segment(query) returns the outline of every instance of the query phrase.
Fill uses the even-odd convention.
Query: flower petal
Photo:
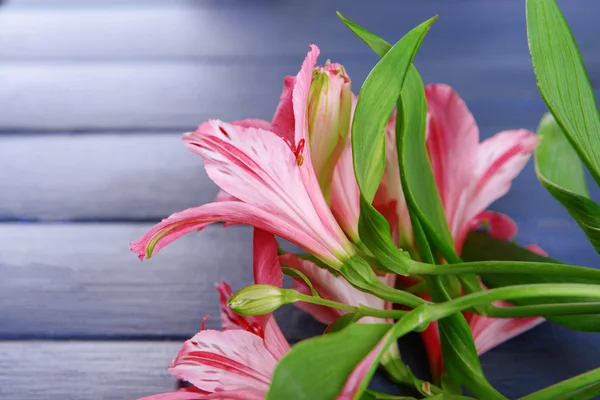
[[[426,85],[425,90],[428,110],[427,137],[427,147],[432,168],[450,229],[455,238],[465,221],[456,221],[456,216],[462,205],[464,192],[471,180],[476,161],[479,138],[479,131],[472,115],[464,102],[450,86],[443,84]]]
[[[184,140],[188,148],[202,156],[205,161],[205,167],[210,178],[225,191],[243,202],[253,205],[278,216],[297,226],[296,230],[302,230],[329,250],[325,253],[313,253],[331,261],[333,254],[343,258],[348,257],[352,251],[350,244],[332,215],[322,194],[311,165],[307,162],[300,166],[288,144],[273,132],[252,128],[244,128],[214,120],[201,125],[196,132],[186,135]],[[313,186],[306,186],[305,178],[312,182]]]
[[[149,257],[156,253],[165,246],[187,233],[203,229],[212,223],[221,221],[239,224],[248,224],[276,234],[304,248],[313,254],[328,255],[332,258],[336,257],[324,245],[302,230],[292,221],[274,212],[269,212],[255,206],[239,201],[210,203],[176,213],[165,219],[152,228],[138,240],[131,243],[131,250],[139,254],[141,260],[145,256]]]
[[[510,240],[516,236],[518,229],[516,223],[509,217],[504,214],[488,211],[484,211],[472,220],[470,230],[482,227],[486,228],[487,234],[492,237],[506,241]]]
[[[195,392],[187,390],[179,390],[175,392],[166,393],[148,396],[137,400],[264,400],[265,393],[256,391],[252,389],[244,389],[246,390],[223,391],[215,393],[207,393]]]
[[[295,144],[295,125],[294,112],[292,98],[293,89],[296,82],[296,77],[288,76],[284,78],[284,85],[282,93],[280,97],[280,101],[272,121],[272,131],[289,142]]]
[[[272,130],[272,125],[270,122],[260,119],[243,119],[245,120],[241,120],[230,122],[231,124],[239,126],[245,128],[254,128],[266,130]]]
[[[360,242],[358,231],[358,222],[360,214],[360,194],[354,173],[351,140],[348,139],[345,147],[334,169],[332,180],[331,193],[331,210],[336,219],[348,237],[355,242]]]
[[[173,363],[169,369],[175,377],[189,382],[198,388],[207,392],[241,390],[251,389],[265,394],[268,389],[277,360],[267,349],[262,338],[252,333],[240,330],[219,331],[205,330],[198,333],[191,339],[186,341]]]
[[[475,166],[474,173],[468,192],[469,201],[462,218],[467,222],[484,210],[493,202],[508,192],[513,180],[525,166],[538,142],[537,137],[532,133],[526,130],[503,131],[481,143],[477,153],[477,162]]]
[[[430,371],[433,381],[437,381],[441,376],[443,369],[443,363],[441,343],[437,321],[433,321],[424,331],[420,332],[420,336],[423,342],[427,354]]]
[[[283,281],[283,274],[278,257],[278,246],[274,235],[260,229],[254,229],[253,260],[254,284],[266,284],[278,287],[282,287]]]
[[[478,355],[482,354],[502,343],[527,331],[535,327],[545,321],[544,319],[539,317],[517,318],[492,318],[476,314],[472,314],[469,320],[469,325],[472,331]],[[497,306],[509,307],[513,305],[507,302],[494,303]]]

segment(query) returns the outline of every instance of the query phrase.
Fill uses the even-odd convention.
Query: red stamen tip
[[[201,327],[201,331],[204,331],[205,329],[205,323],[208,318],[210,318],[210,315],[206,315],[202,320]]]
[[[297,162],[297,163],[300,167],[303,164],[304,160],[302,153],[304,149],[305,145],[305,139],[301,139],[299,142],[297,147],[295,151],[293,152],[296,158]]]

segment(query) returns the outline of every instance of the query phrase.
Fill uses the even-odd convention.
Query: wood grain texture
[[[177,353],[181,343],[156,341],[136,342],[72,342],[38,341],[12,342],[0,342],[0,398],[9,400],[92,400],[132,400],[142,396],[174,390],[174,381],[166,368]]]
[[[210,227],[201,233],[188,235],[170,246],[150,260],[141,263],[135,254],[129,252],[128,243],[143,234],[151,225],[147,224],[78,224],[74,225],[2,224],[0,228],[0,241],[3,245],[0,261],[0,338],[87,338],[120,337],[134,338],[163,337],[186,338],[198,331],[203,316],[211,315],[206,327],[220,327],[218,295],[214,285],[225,278],[236,290],[252,283],[252,228],[236,226],[225,229],[219,225]],[[301,334],[321,332],[323,328],[302,312],[289,306],[284,312],[287,316],[281,327],[296,342]]]
[[[259,57],[295,56],[310,43],[319,44],[328,54],[370,54],[369,50],[346,29],[336,16],[336,10],[393,42],[411,28],[436,14],[440,16],[421,51],[425,55],[433,55],[445,59],[466,57],[470,59],[493,56],[497,60],[516,57],[527,58],[524,5],[522,0],[421,0],[419,4],[384,0],[365,6],[361,0],[339,1],[306,0],[301,2],[291,0],[231,1],[183,1],[47,0],[11,0],[0,11],[0,59],[14,60],[19,59],[90,59],[95,60],[172,58],[177,59],[226,57],[246,60]],[[593,44],[598,28],[595,24],[595,0],[560,1],[567,18],[577,21],[573,26],[576,36],[581,37],[584,49]]]
[[[318,43],[323,49],[322,62],[327,58],[344,63],[353,78],[356,90],[378,59],[334,16],[337,7],[348,15],[393,41],[417,23],[437,12],[441,17],[423,45],[416,62],[426,82],[446,82],[455,86],[471,105],[482,125],[494,130],[509,125],[532,127],[545,109],[536,88],[528,54],[521,1],[422,2],[420,6],[394,7],[397,12],[384,12],[392,6],[392,1],[382,2],[365,13],[359,0],[341,3],[312,1],[308,2],[186,2],[141,4],[126,2],[120,6],[94,2],[79,5],[68,3],[53,7],[8,5],[0,10],[0,101],[3,107],[0,117],[0,132],[46,131],[191,129],[208,118],[234,119],[250,117],[270,118],[277,102],[284,75],[296,73],[309,43]],[[566,3],[565,11],[580,23],[574,26],[593,81],[598,82],[600,61],[594,40],[599,30],[587,11],[593,0],[581,0],[576,3]]]

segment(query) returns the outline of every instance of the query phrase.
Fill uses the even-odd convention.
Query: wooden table
[[[217,295],[213,283],[227,277],[236,290],[251,281],[251,230],[246,227],[211,227],[204,232],[186,236],[143,265],[128,250],[128,243],[169,213],[212,200],[217,191],[203,170],[201,159],[185,150],[179,136],[210,117],[228,120],[250,117],[270,119],[277,103],[284,75],[296,73],[310,42],[321,46],[323,62],[328,58],[345,64],[357,89],[377,59],[335,16],[335,9],[393,42],[412,27],[436,13],[441,16],[424,42],[416,63],[426,81],[452,84],[467,101],[485,138],[500,130],[523,127],[534,130],[545,108],[536,88],[527,49],[523,0],[439,0],[367,2],[363,1],[187,0],[14,0],[0,6],[0,378],[0,399],[129,399],[171,389],[174,383],[165,369],[183,340],[198,331],[203,315],[212,314],[206,326],[218,327]],[[598,366],[600,343],[599,335],[576,333],[548,323],[482,356],[483,368],[500,391],[512,398]],[[536,243],[563,261],[594,266],[599,258],[566,213],[537,182],[530,164],[507,195],[491,208],[510,214],[520,224],[519,243]],[[562,0],[561,5],[575,32],[594,84],[600,84],[599,0]],[[287,337],[294,342],[319,332],[323,327],[292,306],[277,315]],[[427,369],[418,337],[403,340],[404,351],[419,372]]]

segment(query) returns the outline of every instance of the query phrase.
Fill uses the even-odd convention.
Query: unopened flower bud
[[[236,313],[243,316],[260,315],[269,314],[285,304],[291,303],[297,300],[293,294],[295,291],[288,289],[283,289],[275,286],[263,284],[253,284],[242,289],[229,299],[228,306]]]
[[[329,196],[332,175],[335,166],[344,147],[349,130],[352,106],[351,82],[344,69],[340,64],[327,62],[324,67],[318,67],[313,70],[312,81],[309,93],[307,110],[308,124],[308,132],[311,155],[313,166],[323,192],[328,199]]]

